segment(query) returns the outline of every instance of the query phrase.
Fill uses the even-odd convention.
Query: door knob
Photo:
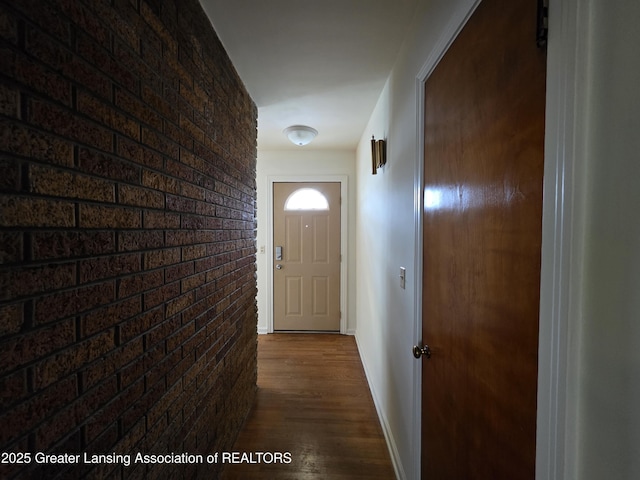
[[[283,268],[281,264],[276,264],[275,268],[278,270],[282,269]]]
[[[413,354],[416,359],[418,359],[424,356],[428,359],[431,357],[431,351],[428,345],[425,345],[421,347],[416,345],[413,348]]]

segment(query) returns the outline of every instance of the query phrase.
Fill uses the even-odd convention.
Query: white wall
[[[640,44],[640,2],[633,0],[590,0],[589,5],[588,42],[589,48],[586,69],[586,128],[580,140],[585,144],[586,157],[579,167],[586,172],[585,197],[581,206],[585,219],[583,275],[581,290],[582,310],[579,357],[577,402],[577,478],[588,480],[605,478],[640,479],[640,54],[637,49]]]
[[[267,236],[267,214],[269,177],[274,176],[304,177],[334,175],[346,175],[348,184],[348,212],[349,226],[347,278],[347,333],[354,333],[356,327],[355,302],[350,299],[355,298],[355,236],[356,200],[355,151],[345,151],[314,150],[312,144],[307,147],[300,147],[295,150],[274,151],[258,149],[257,168],[257,190],[258,220],[257,243],[258,247],[257,262],[258,302],[258,333],[267,333],[268,297],[267,282],[271,273],[267,267],[267,257],[270,253],[268,248],[269,242]],[[266,251],[263,255],[260,251],[261,246],[266,246]]]

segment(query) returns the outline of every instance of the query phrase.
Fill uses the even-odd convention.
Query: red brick
[[[51,265],[36,267],[7,270],[0,272],[0,299],[8,299],[37,294],[49,291],[61,289],[75,285],[76,268],[74,263],[64,263],[66,264]]]
[[[99,67],[101,72],[112,79],[116,85],[118,83],[130,91],[135,92],[138,90],[138,81],[134,74],[118,63],[107,50],[103,48],[87,35],[82,33],[77,36],[77,50],[80,56],[90,63]]]
[[[108,331],[90,338],[82,342],[76,343],[71,347],[45,359],[34,367],[34,389],[39,390],[55,382],[59,379],[75,371],[81,366],[95,360],[114,348],[113,336],[113,332]]]
[[[25,57],[18,57],[11,69],[16,80],[28,86],[34,90],[68,106],[71,106],[71,83],[53,70],[37,62]],[[32,53],[37,48],[47,49],[52,45],[49,39],[36,32],[30,31],[28,37],[28,50]],[[58,65],[63,64],[64,60],[58,58],[54,59],[44,58],[54,65],[54,69]],[[39,51],[34,54],[39,57],[46,57],[56,55],[50,51],[40,52]],[[67,53],[63,51],[58,55],[64,55]],[[32,37],[37,37],[34,41]],[[37,42],[37,45],[32,45]]]
[[[167,210],[173,211],[184,212],[195,212],[195,204],[194,200],[181,197],[173,195],[167,194],[166,197],[166,206]]]
[[[99,306],[112,302],[115,298],[115,288],[113,280],[95,285],[91,285],[73,290],[42,297],[35,300],[35,319],[37,324],[42,324],[74,315],[85,312]]]
[[[145,394],[135,402],[134,402],[132,406],[124,412],[122,417],[123,429],[126,431],[132,428],[140,419],[144,419],[146,413],[161,397],[164,392],[164,385],[160,384],[150,385]]]
[[[143,314],[125,321],[120,327],[120,333],[121,341],[126,342],[143,334],[151,329],[155,326],[160,324],[164,319],[164,313],[162,308],[151,309],[147,308]]]
[[[157,250],[144,253],[144,268],[147,270],[177,263],[180,261],[180,248],[170,248],[172,249]]]
[[[45,227],[71,227],[75,226],[74,204],[69,202],[55,201],[34,198],[16,197],[5,197],[0,199],[0,226]]]
[[[144,304],[146,308],[150,308],[154,307],[163,303],[169,299],[174,298],[180,293],[180,286],[179,282],[174,282],[176,283],[169,284],[154,290],[150,291],[144,295]]]
[[[109,31],[95,14],[81,3],[74,0],[55,0],[60,8],[75,24],[78,31],[85,32],[93,37],[98,43],[106,48],[109,48],[110,36]]]
[[[186,343],[189,338],[195,334],[195,325],[193,322],[184,326],[174,333],[167,338],[167,353],[172,351]]]
[[[180,230],[175,231],[166,231],[166,240],[167,246],[175,246],[186,245],[191,244],[195,242],[195,232]]]
[[[164,162],[162,155],[149,149],[138,143],[130,140],[125,137],[119,137],[117,148],[118,155],[135,163],[159,170],[163,168]],[[146,171],[147,175],[150,172]]]
[[[87,442],[91,442],[106,429],[112,424],[116,422],[120,415],[144,394],[144,382],[141,381],[134,384],[119,394],[106,406],[95,414],[90,417],[87,423],[86,428]]]
[[[0,265],[13,263],[21,261],[23,258],[23,253],[22,234],[19,232],[0,232]]]
[[[206,93],[202,91],[202,89],[195,84],[194,89],[189,88],[189,87],[182,83],[180,83],[179,90],[180,95],[196,110],[202,113],[204,110],[204,106],[207,100]]]
[[[68,43],[70,27],[68,22],[63,18],[59,14],[53,7],[38,0],[23,0],[19,2],[13,2],[14,7],[28,15],[30,20],[41,27],[51,35],[64,43]]]
[[[173,299],[166,304],[166,311],[165,315],[168,318],[178,313],[186,308],[191,305],[194,301],[195,297],[193,292],[187,292],[187,293],[179,297]]]
[[[184,229],[189,229],[200,230],[206,228],[207,224],[206,223],[206,219],[200,216],[196,215],[181,215],[181,227]]]
[[[0,85],[0,114],[12,117],[17,118],[19,114],[20,96],[18,90],[13,89],[8,86],[4,85]],[[0,16],[0,23],[2,19]]]
[[[18,40],[18,32],[17,19],[11,14],[7,12],[3,6],[0,6],[0,36],[10,42],[10,43],[17,44]]]
[[[84,171],[102,177],[136,184],[140,183],[141,171],[140,167],[131,164],[116,157],[108,156],[96,151],[80,148],[79,151],[79,166]]]
[[[123,9],[121,5],[117,12],[109,3],[97,3],[93,5],[97,14],[107,25],[114,34],[115,37],[122,40],[132,49],[136,52],[139,52],[139,36],[136,28],[127,21],[127,16],[133,21],[138,21],[137,12],[134,18],[124,15],[128,12],[136,12],[132,9]]]
[[[169,406],[173,403],[182,390],[182,386],[178,384],[170,388],[152,408],[150,408],[147,414],[147,425],[154,425],[164,416],[166,417]]]
[[[126,185],[120,185],[118,191],[118,197],[119,203],[129,205],[160,209],[164,208],[164,194],[155,190],[148,189]]]
[[[150,211],[145,211],[143,214],[143,225],[145,229],[176,229],[180,228],[180,215],[178,214]]]
[[[28,118],[31,123],[44,129],[62,136],[78,141],[105,151],[112,150],[113,134],[107,130],[92,123],[76,116],[69,111],[54,105],[35,100],[29,100],[28,105]]]
[[[179,115],[163,97],[159,95],[152,89],[147,86],[143,86],[142,91],[142,99],[157,112],[172,123],[177,124],[179,121]]]
[[[127,231],[118,233],[118,247],[120,251],[135,251],[140,250],[155,249],[164,247],[164,236],[162,231],[156,230],[143,230],[139,231]]]
[[[119,303],[103,307],[81,317],[82,332],[83,338],[98,332],[109,329],[114,326],[132,317],[141,313],[141,298],[137,296]]]
[[[214,217],[217,211],[217,207],[211,203],[203,202],[196,202],[196,209],[195,214],[206,217]]]
[[[78,111],[115,130],[136,140],[140,140],[140,127],[138,122],[124,115],[111,106],[84,91],[80,91],[77,96],[77,107]]]
[[[199,274],[194,275],[187,278],[182,281],[182,291],[185,292],[195,289],[200,286],[204,285],[206,281],[206,275],[204,272]]]
[[[98,228],[121,229],[133,229],[141,227],[141,215],[138,210],[123,208],[80,204],[79,226],[83,228]]]
[[[77,394],[77,386],[75,377],[69,377],[45,390],[40,392],[29,400],[20,404],[15,408],[4,415],[0,417],[0,421],[4,427],[0,431],[0,443],[5,444],[27,432],[34,426],[43,420],[55,414],[55,412],[73,400]]]
[[[189,119],[182,115],[180,117],[180,123],[179,125],[182,131],[186,131],[193,139],[201,143],[205,143],[204,142],[205,135],[203,130],[196,125]]]
[[[190,77],[171,53],[165,52],[163,65],[164,71],[168,77],[172,77],[176,78],[178,82],[186,83],[187,85],[191,85]],[[193,108],[177,91],[178,86],[176,83],[175,88],[165,87],[164,96],[166,100],[179,110],[180,114],[189,118],[192,118],[193,114]]]
[[[181,183],[181,196],[192,198],[198,200],[205,200],[205,189],[188,183]]]
[[[3,291],[24,297],[24,302],[2,305],[4,345],[16,345],[8,350],[22,364],[7,367],[0,399],[8,409],[25,405],[69,379],[75,383],[63,393],[74,395],[16,433],[10,447],[57,451],[157,451],[161,448],[218,450],[228,448],[250,404],[255,386],[255,156],[256,110],[196,1],[154,3],[129,0],[93,3],[70,0],[50,0],[40,10],[37,0],[26,0],[11,6],[0,5],[0,32],[6,39],[0,58],[11,81],[0,87],[0,147],[6,154],[0,161],[0,188],[12,195],[0,199],[0,223],[8,229],[0,235],[5,272],[2,283],[20,283]],[[119,478],[167,478],[174,470],[162,465],[153,468],[129,469],[90,466],[35,469],[11,475]],[[67,264],[76,266],[59,279]],[[18,22],[10,13],[21,9]]]
[[[187,261],[205,257],[207,254],[205,245],[193,245],[189,246],[182,247],[182,260]]]
[[[157,270],[155,271],[142,273],[137,275],[128,276],[118,280],[118,298],[125,298],[132,295],[161,286],[164,281],[162,271]]]
[[[108,231],[46,231],[31,233],[32,252],[32,256],[34,260],[91,256],[115,252],[115,236],[114,232]]]
[[[182,147],[186,148],[190,150],[193,149],[193,138],[188,131],[184,129],[179,125],[175,125],[167,121],[164,127],[164,132],[165,136],[176,144],[178,148]],[[186,179],[192,182],[193,178],[193,171],[188,171],[190,176]],[[177,157],[172,157],[175,158],[177,161]]]
[[[0,353],[0,372],[5,373],[35,360],[41,359],[55,351],[72,344],[75,340],[75,323],[71,320],[67,320],[45,328],[35,330],[27,334],[22,335],[17,338],[3,343]]]
[[[62,66],[64,75],[72,79],[83,88],[88,90],[96,94],[100,97],[107,100],[111,100],[112,94],[112,84],[111,80],[92,64],[79,57],[81,56],[73,55],[66,64]]]
[[[141,258],[140,254],[128,254],[121,255],[87,259],[79,262],[80,278],[80,282],[83,283],[115,277],[139,272],[141,268]]]
[[[141,360],[144,350],[144,346],[143,339],[140,337],[110,352],[96,361],[92,362],[89,366],[83,369],[80,373],[82,380],[84,390],[91,388],[97,384],[119,372],[128,364],[136,359]],[[136,363],[143,363],[140,361],[136,361]]]
[[[172,266],[165,268],[165,280],[167,283],[175,281],[183,278],[194,273],[194,266],[192,262],[188,263],[182,263]]]
[[[23,313],[24,311],[24,307],[23,303],[11,304],[0,306],[0,336],[3,336],[18,333],[22,328],[24,321]]]
[[[0,411],[8,411],[8,407],[17,403],[21,403],[28,394],[27,377],[27,369],[21,369],[12,374],[0,377]]]
[[[110,452],[115,451],[111,448],[117,443],[119,437],[118,430],[118,422],[112,422],[106,426],[105,430],[97,434],[95,438],[88,439],[87,433],[85,433],[86,441],[86,451],[88,455],[97,454],[109,451]],[[99,464],[93,468],[89,465],[88,468],[92,468],[86,476],[83,472],[83,478],[99,478],[105,480],[121,480],[121,466],[114,464]],[[111,470],[114,474],[108,474]]]
[[[163,42],[171,51],[177,51],[177,41],[167,29],[163,23],[158,17],[149,4],[143,2],[140,6],[140,13],[141,15],[147,23]]]
[[[171,178],[159,173],[147,170],[142,171],[142,185],[164,192],[171,193],[178,193],[179,189],[177,180]]]
[[[35,193],[52,196],[83,199],[105,202],[115,202],[115,184],[99,179],[66,171],[56,170],[46,167],[31,165],[29,169],[29,176],[30,190]]]
[[[35,433],[35,448],[39,451],[44,451],[48,449],[59,439],[64,437],[79,427],[81,422],[84,421],[92,410],[100,408],[117,390],[117,383],[115,377],[81,396],[77,400],[54,416],[48,418]]]
[[[147,146],[156,150],[166,155],[171,158],[177,159],[179,155],[179,150],[177,145],[162,135],[158,134],[158,133],[143,126],[142,129],[142,143]]]
[[[180,361],[181,356],[179,351],[175,351],[164,356],[159,360],[155,361],[152,363],[145,358],[145,366],[147,370],[145,376],[145,381],[147,385],[153,385],[157,383],[166,384],[166,374]],[[165,322],[166,326],[171,323],[175,330],[179,325],[179,321],[172,321],[174,320]],[[167,336],[170,332],[166,332],[163,337],[157,336],[161,340]],[[163,346],[162,341],[158,346]],[[152,346],[155,343],[151,342]]]

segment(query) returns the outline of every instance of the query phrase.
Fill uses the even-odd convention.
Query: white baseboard
[[[357,331],[354,332],[356,343],[365,374],[374,403],[387,445],[391,458],[396,477],[397,480],[407,480],[396,444],[390,429],[386,416],[381,408],[378,395],[372,387],[371,377],[369,373],[368,365],[363,355],[358,338]]]

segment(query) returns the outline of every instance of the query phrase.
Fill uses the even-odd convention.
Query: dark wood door
[[[537,369],[546,54],[536,47],[536,0],[483,0],[427,81],[425,91],[425,187],[423,264],[423,341],[431,347],[431,360],[424,359],[422,385],[422,479],[534,479]]]

